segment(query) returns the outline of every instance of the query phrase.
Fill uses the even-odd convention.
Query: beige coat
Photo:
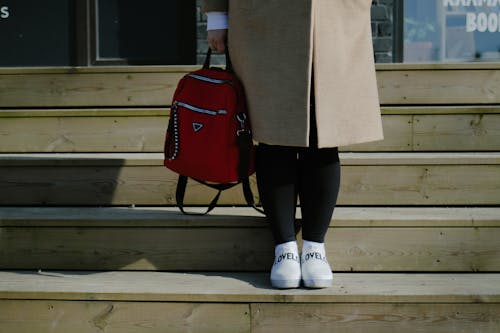
[[[256,141],[274,145],[309,146],[310,92],[312,69],[314,73],[315,97],[319,147],[333,147],[383,139],[372,45],[370,12],[371,0],[202,0],[202,11],[229,11],[228,45],[235,72],[243,82],[247,96],[254,137]]]

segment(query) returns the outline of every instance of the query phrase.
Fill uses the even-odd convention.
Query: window
[[[48,1],[26,0],[0,0],[0,66],[88,66],[111,65],[183,65],[202,64],[207,47],[204,18],[199,11],[200,0],[52,0]],[[447,62],[500,61],[500,0],[373,0],[372,5],[372,26],[375,58],[377,62]],[[215,58],[214,63],[223,63],[223,57]]]
[[[142,1],[128,0],[97,0],[92,7],[93,32],[91,45],[94,46],[92,57],[93,62],[97,64],[156,64],[160,65],[191,64],[196,63],[196,31],[195,2],[187,0],[170,1],[160,0],[146,0]]]
[[[404,0],[403,35],[403,62],[458,62],[481,61],[500,61],[500,0]]]
[[[0,58],[0,66],[69,66],[74,64],[75,56],[74,19],[73,14],[74,8],[71,1],[61,0],[40,1],[36,0],[12,0],[8,1],[2,0],[0,4],[0,43],[1,47]]]
[[[52,0],[48,1],[28,0],[0,0],[0,43],[2,50],[0,54],[0,66],[12,67],[19,66],[83,66],[121,64],[158,65],[196,64],[196,0],[145,0],[141,1],[123,0]]]

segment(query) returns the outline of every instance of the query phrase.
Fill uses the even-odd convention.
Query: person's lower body
[[[264,210],[269,221],[276,244],[275,253],[276,258],[271,273],[271,283],[277,288],[294,288],[299,286],[301,279],[306,287],[321,288],[331,286],[332,278],[331,269],[326,259],[324,241],[336,203],[340,182],[340,166],[337,148],[317,148],[317,137],[314,117],[311,122],[311,147],[302,147],[276,146],[261,144],[257,147],[256,165],[259,194]],[[302,255],[299,256],[296,240],[295,217],[297,199],[299,197],[302,216],[302,236],[303,242]]]

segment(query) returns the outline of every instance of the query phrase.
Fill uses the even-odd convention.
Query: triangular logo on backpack
[[[203,124],[199,123],[192,123],[193,128],[195,132],[197,132],[201,130],[204,126]]]

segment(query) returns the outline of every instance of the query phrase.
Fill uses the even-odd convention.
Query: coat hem
[[[360,144],[372,142],[380,141],[384,140],[384,136],[382,134],[381,136],[373,137],[362,138],[354,140],[346,141],[342,141],[337,144],[327,143],[329,144],[319,144],[318,142],[318,147],[314,147],[319,149],[328,148],[332,148],[348,146],[356,144]],[[256,144],[261,143],[269,145],[280,146],[294,147],[301,148],[306,148],[311,147],[307,144],[301,143],[281,142],[273,140],[259,140],[255,138],[253,139]]]

